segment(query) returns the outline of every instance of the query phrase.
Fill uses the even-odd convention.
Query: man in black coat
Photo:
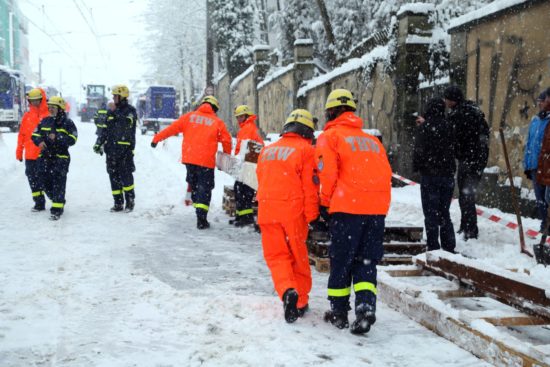
[[[489,152],[489,128],[482,111],[474,102],[465,100],[463,93],[458,86],[448,86],[444,93],[445,104],[450,110],[448,118],[455,128],[456,140],[456,155],[458,162],[457,182],[459,191],[459,203],[461,211],[461,221],[459,233],[464,233],[464,240],[478,237],[477,216],[475,205],[477,188],[482,176],[483,171],[487,164]]]
[[[116,109],[107,111],[106,118],[106,126],[102,128],[93,149],[98,154],[106,153],[106,159],[107,171],[109,175],[114,203],[111,212],[118,212],[122,211],[129,212],[133,211],[135,204],[135,197],[133,171],[135,171],[134,158],[134,151],[136,142],[135,135],[136,131],[137,115],[135,108],[128,103],[129,91],[128,87],[124,85],[115,85],[111,90]]]
[[[424,116],[418,118],[419,125],[416,132],[413,159],[413,169],[421,173],[421,198],[424,215],[428,250],[442,249],[450,252],[454,252],[456,241],[452,222],[449,211],[454,188],[454,175],[456,170],[455,153],[455,137],[453,127],[445,118],[445,105],[442,98],[434,98],[428,102]]]

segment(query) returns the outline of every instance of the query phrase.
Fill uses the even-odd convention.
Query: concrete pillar
[[[396,68],[395,72],[396,102],[395,124],[397,128],[397,151],[389,152],[394,158],[392,164],[394,170],[405,176],[414,177],[412,167],[412,156],[414,141],[415,118],[412,113],[418,112],[418,89],[419,83],[418,78],[420,73],[429,75],[429,66],[428,49],[431,36],[432,26],[429,21],[430,12],[425,10],[428,6],[423,9],[419,7],[408,7],[407,10],[398,12],[398,33],[396,51]],[[421,12],[415,9],[422,9]]]
[[[313,61],[314,47],[313,41],[310,39],[299,39],[294,42],[294,98],[293,105],[297,108],[305,108],[307,107],[305,99],[297,99],[296,96],[299,89],[303,82],[313,78],[314,75],[315,65]]]

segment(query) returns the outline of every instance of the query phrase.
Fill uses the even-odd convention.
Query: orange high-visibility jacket
[[[259,156],[256,170],[258,181],[257,199],[258,203],[258,224],[278,223],[290,221],[301,215],[305,216],[306,222],[310,222],[319,216],[318,179],[315,166],[315,151],[310,140],[306,139],[295,133],[285,133],[280,140],[263,148]]]
[[[387,215],[391,198],[391,181],[392,171],[383,146],[377,138],[362,131],[363,120],[351,112],[345,112],[325,126],[324,131],[317,140],[316,151],[317,166],[321,183],[320,198],[322,206],[327,206],[330,213],[339,212],[354,214]]]
[[[191,164],[211,168],[215,168],[216,154],[218,147],[218,142],[222,143],[224,153],[231,154],[232,144],[232,138],[226,127],[225,123],[216,115],[210,104],[204,103],[197,110],[185,114],[154,136],[153,142],[157,143],[171,136],[173,136],[181,132],[184,136],[182,144],[182,163],[187,164]]]
[[[33,132],[36,128],[41,120],[49,115],[47,104],[46,94],[44,90],[40,89],[42,96],[41,104],[37,107],[29,104],[29,111],[24,114],[21,121],[16,150],[16,160],[23,160],[23,151],[26,160],[36,160],[40,154],[40,150],[33,142],[31,138]]]
[[[241,142],[244,140],[252,140],[257,142],[263,145],[264,141],[260,135],[257,127],[255,123],[257,116],[255,115],[251,115],[241,124],[239,124],[240,129],[236,137],[237,141],[236,142],[235,155],[239,154],[241,147]]]

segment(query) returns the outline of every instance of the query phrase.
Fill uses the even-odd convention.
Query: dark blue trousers
[[[119,205],[123,205],[126,199],[126,202],[133,201],[135,198],[134,182],[133,173],[135,169],[133,158],[133,154],[131,150],[127,149],[127,150],[115,153],[107,154],[106,157],[106,165],[109,176],[112,192],[115,204]]]
[[[255,194],[255,190],[247,185],[239,181],[235,181],[234,188],[235,197],[236,205],[236,216],[239,217],[247,215],[253,215],[253,201]]]
[[[330,222],[331,244],[329,249],[330,263],[330,273],[328,283],[328,297],[330,301],[332,310],[339,313],[347,313],[350,308],[349,300],[351,293],[351,286],[353,285],[355,296],[355,310],[375,312],[376,306],[377,263],[382,259],[384,251],[383,244],[385,221],[385,215],[359,215],[343,213],[332,213]]]
[[[25,160],[25,173],[28,179],[29,185],[31,189],[33,200],[35,204],[36,209],[45,209],[45,202],[43,182],[39,164],[38,160]]]
[[[457,183],[459,191],[459,204],[461,212],[461,219],[460,230],[464,231],[468,235],[477,237],[478,233],[477,220],[477,214],[475,206],[476,202],[476,195],[478,186],[481,179],[481,174],[472,171],[465,165],[459,162],[457,174]]]
[[[421,197],[422,207],[425,219],[425,224],[427,240],[427,249],[430,250],[442,249],[447,251],[454,252],[456,243],[454,230],[449,211],[454,189],[454,177],[444,177],[422,176],[421,181]]]
[[[50,210],[51,214],[60,215],[64,212],[66,184],[67,176],[69,170],[70,158],[44,157],[38,159],[45,192],[52,202],[52,206]]]
[[[185,164],[187,173],[186,178],[187,183],[190,185],[192,192],[191,197],[192,195],[193,206],[195,207],[197,216],[206,219],[214,186],[214,169],[206,167],[190,164]]]

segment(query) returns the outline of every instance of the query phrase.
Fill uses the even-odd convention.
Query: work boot
[[[52,221],[56,221],[60,219],[61,214],[59,213],[54,213],[56,214],[51,214],[49,219]]]
[[[305,313],[309,311],[309,307],[307,303],[306,305],[302,307],[297,309],[298,315],[298,317],[304,317]]]
[[[292,323],[296,321],[299,316],[298,313],[297,304],[298,298],[298,294],[295,289],[291,288],[287,289],[283,295],[284,316],[287,323]]]
[[[356,316],[356,320],[352,324],[350,330],[352,334],[360,335],[367,333],[370,329],[371,325],[375,324],[376,318],[374,312],[359,312]]]
[[[464,231],[464,233],[463,237],[466,242],[469,239],[477,239],[478,237],[478,233],[471,231]]]
[[[249,225],[253,225],[255,222],[254,216],[251,214],[247,214],[242,216],[236,217],[239,218],[235,221],[234,225],[237,227],[243,227]]]
[[[133,199],[131,199],[126,201],[126,206],[124,210],[127,213],[131,212],[135,209],[134,208],[135,203]]]
[[[110,208],[110,212],[120,212],[124,210],[123,204],[121,204],[115,203],[113,207]]]
[[[324,316],[324,320],[325,322],[329,322],[336,327],[340,329],[348,328],[349,326],[347,312],[343,313],[338,312],[330,310],[325,312]]]
[[[31,212],[40,212],[45,210],[45,206],[39,205],[35,205],[32,209],[31,207]]]
[[[206,218],[198,217],[197,218],[197,228],[200,230],[206,229],[210,228],[210,225]]]

